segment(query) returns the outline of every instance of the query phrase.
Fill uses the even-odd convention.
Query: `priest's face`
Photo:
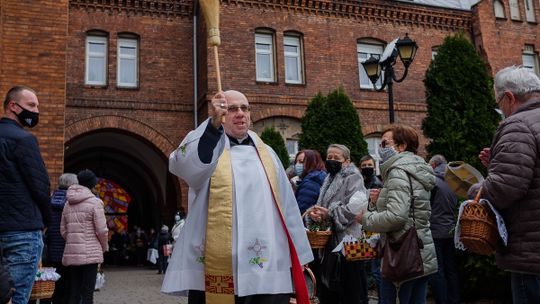
[[[250,107],[247,99],[244,94],[237,91],[230,90],[224,93],[227,101],[227,112],[224,119],[223,126],[225,131],[228,135],[238,139],[244,138],[247,134],[250,123]]]

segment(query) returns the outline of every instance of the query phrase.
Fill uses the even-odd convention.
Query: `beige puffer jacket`
[[[382,178],[384,182],[376,204],[376,211],[367,211],[362,218],[362,224],[366,230],[381,233],[381,241],[384,242],[388,234],[395,238],[402,236],[413,224],[411,209],[411,188],[409,182],[409,176],[411,181],[415,199],[414,204],[415,223],[418,236],[423,242],[424,247],[420,250],[424,268],[423,277],[437,271],[437,261],[435,249],[431,233],[429,220],[431,215],[430,192],[435,186],[436,178],[432,169],[422,158],[410,152],[402,152],[392,157],[381,165]]]
[[[62,262],[64,266],[94,264],[103,262],[103,252],[108,251],[108,231],[103,206],[103,202],[98,198],[86,187],[79,185],[72,185],[67,192],[67,203],[62,213],[61,228],[61,234],[66,241]]]

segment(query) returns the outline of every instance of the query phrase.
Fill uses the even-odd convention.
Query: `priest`
[[[294,287],[298,303],[307,303],[307,292],[301,266],[314,259],[312,254],[295,197],[280,161],[275,152],[261,141],[257,134],[247,129],[251,123],[249,102],[244,94],[234,90],[217,93],[212,100],[212,116],[185,137],[178,149],[172,152],[169,159],[169,170],[189,184],[188,205],[188,214],[185,225],[175,246],[162,287],[162,292],[184,295],[188,294],[190,304],[227,304],[231,303],[288,304]]]

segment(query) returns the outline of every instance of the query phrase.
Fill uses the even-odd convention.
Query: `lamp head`
[[[366,73],[373,84],[375,84],[379,78],[380,76],[381,71],[381,67],[379,63],[379,59],[376,58],[372,56],[364,62],[362,64],[366,72]]]
[[[418,47],[415,41],[414,41],[409,38],[407,32],[405,36],[403,39],[399,39],[397,43],[396,42],[396,46],[400,58],[405,67],[406,67],[407,69],[414,59],[416,52]]]

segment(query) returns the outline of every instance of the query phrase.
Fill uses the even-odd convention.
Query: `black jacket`
[[[43,229],[48,222],[49,216],[48,203],[49,205],[50,184],[49,177],[39,149],[37,138],[25,130],[14,120],[3,117],[0,121],[0,232],[13,231],[27,231]]]
[[[430,226],[433,238],[436,239],[453,238],[453,234],[456,221],[455,217],[457,208],[457,198],[444,179],[444,174],[446,165],[443,164],[434,169],[435,175],[437,176],[436,183],[436,187],[431,192],[431,197],[430,201],[431,205],[431,209]]]

